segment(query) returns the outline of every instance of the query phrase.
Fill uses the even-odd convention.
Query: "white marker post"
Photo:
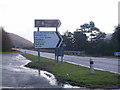
[[[93,65],[94,63],[93,59],[90,58],[90,74],[93,74],[94,73],[94,69]]]

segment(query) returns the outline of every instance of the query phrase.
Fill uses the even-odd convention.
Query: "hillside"
[[[106,34],[105,40],[106,39],[110,40],[112,37],[112,33],[110,33]]]
[[[33,47],[33,43],[26,39],[22,37],[12,33],[8,33],[8,34],[11,39],[14,46],[17,47],[23,48],[24,47]]]

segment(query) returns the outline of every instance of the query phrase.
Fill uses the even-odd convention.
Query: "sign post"
[[[40,48],[38,48],[38,64],[40,64]],[[38,30],[39,32],[39,28],[38,26]]]
[[[34,31],[34,48],[37,48],[38,50],[38,64],[40,64],[40,48],[59,48],[61,45],[63,40],[59,32],[57,30],[59,26],[60,28],[61,23],[60,20],[54,19],[37,19],[39,20],[35,20],[35,28],[36,26],[38,30],[36,31]],[[55,27],[56,29],[56,31],[39,31],[39,27]]]

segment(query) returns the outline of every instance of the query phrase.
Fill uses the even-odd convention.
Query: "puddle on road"
[[[38,70],[39,75],[46,78],[49,82],[51,85],[57,85],[63,88],[82,88],[84,87],[73,86],[68,83],[69,82],[64,83],[58,82],[54,75],[46,71]]]

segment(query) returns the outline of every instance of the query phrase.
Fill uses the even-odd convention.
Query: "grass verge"
[[[120,81],[119,83],[118,77],[120,77],[120,75],[118,74],[116,74],[108,72],[103,71],[95,70],[95,72],[96,73],[92,74],[89,73],[89,69],[78,65],[75,65],[64,62],[62,64],[60,63],[61,62],[57,63],[53,60],[41,57],[40,60],[40,64],[37,63],[38,57],[33,55],[27,54],[22,54],[23,56],[32,61],[32,62],[29,63],[25,66],[32,68],[46,70],[52,73],[60,80],[65,81],[69,81],[69,83],[73,85],[84,86],[90,88],[103,88],[116,86],[120,86]]]

